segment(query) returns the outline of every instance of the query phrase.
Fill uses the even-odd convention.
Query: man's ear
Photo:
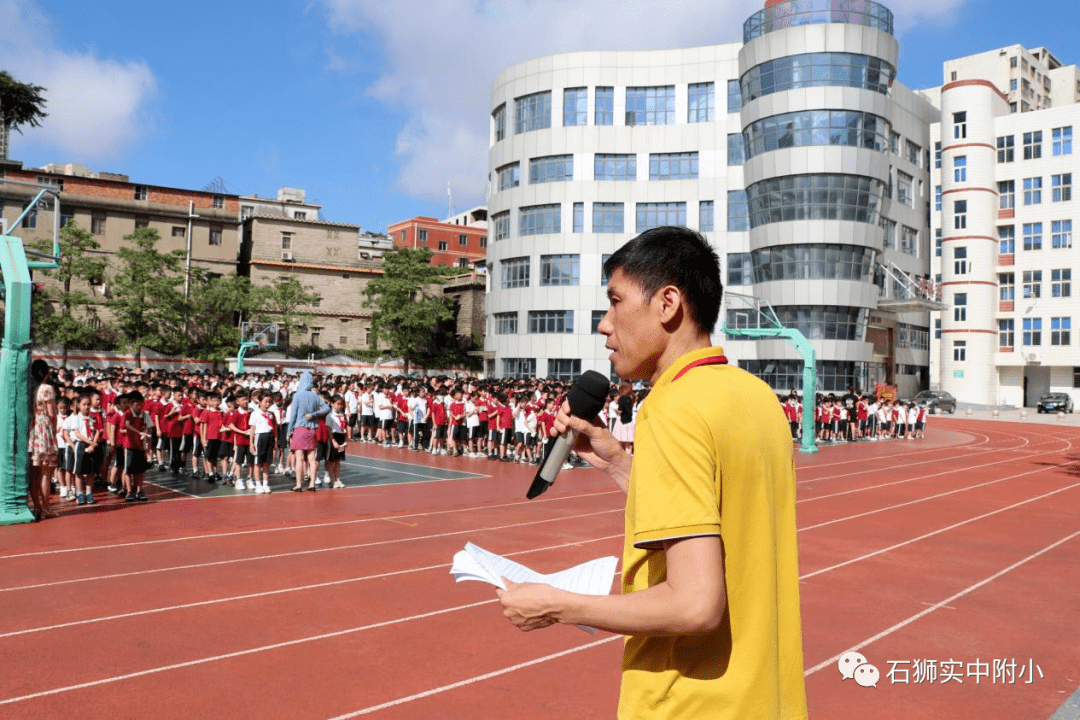
[[[655,301],[659,303],[660,321],[665,325],[680,317],[685,310],[681,291],[675,285],[668,285],[659,289],[654,296]]]

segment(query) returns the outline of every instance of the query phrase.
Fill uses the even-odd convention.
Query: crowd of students
[[[307,467],[289,448],[289,436],[296,423],[289,413],[299,378],[285,374],[140,373],[119,369],[46,372],[41,373],[31,440],[32,497],[38,517],[52,515],[51,496],[80,505],[95,504],[104,490],[131,502],[147,501],[143,487],[149,470],[233,488],[236,492],[269,493],[271,477],[294,477],[294,491],[345,487],[340,470],[350,441],[439,455],[517,463],[539,463],[558,408],[570,384],[538,379],[481,380],[474,377],[409,378],[317,376],[313,389],[330,410],[317,417],[315,462]],[[612,391],[601,417],[628,448],[632,449],[634,418],[642,400],[626,384]]]
[[[923,438],[929,410],[926,404],[859,393],[851,387],[843,396],[819,394],[815,396],[814,424],[816,441],[829,443],[854,442],[862,440],[875,441],[893,438],[904,438],[911,440]],[[789,396],[778,396],[790,426],[793,439],[802,439],[803,406],[798,395],[792,392]]]

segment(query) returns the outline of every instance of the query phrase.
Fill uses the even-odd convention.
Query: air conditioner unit
[[[1041,363],[1040,356],[1036,353],[1025,354],[1025,359],[1028,364],[1032,364],[1037,365]]]
[[[281,254],[282,261],[292,262],[294,259],[293,253],[290,251],[283,251]]]

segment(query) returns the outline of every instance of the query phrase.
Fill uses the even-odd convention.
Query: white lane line
[[[1007,511],[1057,494],[1080,486],[1080,482],[1070,485],[1050,492],[1015,503],[1009,506],[985,513],[895,544],[818,570],[801,575],[799,580],[805,580],[891,551],[957,528]]]
[[[0,634],[0,639],[72,627],[143,616],[237,601],[254,599],[295,592],[299,592],[337,586],[413,573],[450,568],[449,564],[441,563],[426,566],[342,579],[279,589],[160,607],[108,616],[91,618],[9,632]],[[507,553],[504,556],[515,556],[543,552],[613,539],[622,538],[622,534],[613,535],[574,541],[561,544]]]
[[[474,684],[496,677],[606,644],[624,638],[620,635],[616,635],[511,666],[422,692],[407,696],[342,715],[337,716],[331,720],[343,720],[369,714],[401,705],[448,691]]]
[[[4,593],[98,581],[147,575],[184,570],[198,569],[237,564],[247,562],[287,558],[388,545],[510,529],[550,523],[614,513],[622,513],[623,509],[611,509],[575,515],[494,526],[476,528],[425,535],[297,551],[256,556],[252,556],[212,562],[191,564],[69,579],[28,585],[0,588],[0,593]]]
[[[967,595],[1048,552],[1073,539],[1080,536],[1079,530],[1016,562],[991,576],[960,591],[947,598],[868,638],[825,661],[805,670],[804,675],[808,676],[830,666],[834,666],[844,653],[859,650],[913,623],[923,617]]]
[[[148,480],[143,481],[148,485],[164,490],[171,494],[173,493],[182,495],[193,498],[201,499],[203,497],[192,493]],[[157,500],[160,496],[156,496],[153,500]]]
[[[346,460],[343,464],[347,467],[379,471],[380,475],[407,475],[426,479],[434,481],[449,481],[490,477],[490,475],[485,475],[466,473],[464,477],[451,477],[431,475],[400,470],[384,468]],[[372,484],[398,484],[391,481],[384,483],[369,483]]]
[[[34,699],[117,682],[183,668],[289,647],[311,642],[328,639],[432,617],[499,602],[497,598],[461,605],[395,619],[272,644],[173,664],[43,691],[0,700],[0,705],[7,705]]]
[[[496,504],[398,515],[386,515],[348,520],[301,524],[289,526],[184,536],[173,538],[109,544],[4,555],[0,555],[0,560],[105,550],[127,547],[135,547],[261,534],[323,528],[375,522],[390,519],[409,519],[467,512],[556,502],[621,493],[620,489],[599,492]]]
[[[1011,457],[1003,460],[944,471],[927,475],[921,475],[907,479],[890,482],[822,495],[799,499],[797,504],[852,494],[927,479],[944,475],[953,475],[974,469],[1016,462],[1017,458]]]
[[[881,460],[885,460],[897,457],[909,457],[928,453],[953,451],[981,446],[991,441],[989,436],[978,433],[958,433],[962,434],[973,434],[981,436],[983,440],[977,443],[967,443],[950,446],[938,446],[922,450],[867,457],[828,463],[817,463],[800,467],[799,471],[809,471],[842,465],[855,464],[864,465]]]
[[[1040,468],[1030,471],[964,487],[949,491],[928,496],[909,501],[888,506],[869,511],[827,521],[798,529],[800,533],[846,521],[926,502],[931,500],[999,483],[1004,481],[1042,472],[1055,468],[1066,467],[1077,463],[1074,462]]]

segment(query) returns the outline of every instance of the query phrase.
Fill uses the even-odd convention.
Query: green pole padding
[[[0,349],[0,525],[31,522],[33,516],[27,505],[28,437],[31,417],[28,390],[30,355],[31,281],[26,257],[21,239],[4,234],[0,239],[0,263],[6,294],[4,327],[5,333]]]

